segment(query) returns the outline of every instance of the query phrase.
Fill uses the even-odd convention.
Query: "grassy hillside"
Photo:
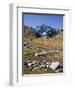
[[[42,37],[38,38],[35,37],[35,33],[34,33],[31,31],[29,29],[27,33],[27,30],[25,31],[26,33],[25,32],[24,42],[28,43],[26,44],[30,46],[31,47],[28,47],[24,48],[24,61],[27,60],[44,60],[53,61],[57,61],[61,63],[62,65],[63,63],[63,55],[61,55],[61,52],[63,54],[63,32],[58,33],[57,35],[51,38],[49,37],[48,39],[47,37],[43,38]],[[44,73],[48,73],[55,72],[51,70],[47,71],[42,71],[44,70],[40,71],[42,70],[35,71],[33,72],[28,69],[25,69],[25,73],[27,74],[31,74],[36,73],[34,74],[38,73],[36,74],[41,73],[41,74]],[[44,52],[49,52],[49,50],[51,50],[53,51],[46,56],[35,56],[35,53]]]

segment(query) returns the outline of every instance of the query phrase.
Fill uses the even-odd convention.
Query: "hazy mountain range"
[[[38,39],[38,37],[42,37],[47,36],[52,37],[56,35],[60,32],[63,32],[63,29],[62,28],[58,28],[58,29],[52,27],[44,24],[41,25],[37,26],[36,27],[36,28],[25,26],[24,27],[24,34],[25,36],[28,35],[36,36]]]

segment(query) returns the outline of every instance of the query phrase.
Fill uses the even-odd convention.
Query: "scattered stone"
[[[61,72],[63,72],[63,64],[60,64],[60,63],[56,61],[57,62],[53,62],[44,60],[38,60],[40,61],[36,60],[26,60],[24,63],[24,69],[27,68],[31,70],[32,71],[40,69],[45,70],[43,71],[48,71],[50,69],[54,70],[56,73]]]
[[[50,66],[51,69],[54,70],[58,67],[60,63],[58,62],[52,62]]]

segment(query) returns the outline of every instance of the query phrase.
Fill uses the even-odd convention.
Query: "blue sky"
[[[26,25],[30,27],[32,26],[34,28],[39,25],[46,24],[53,27],[54,28],[63,28],[63,15],[40,15],[36,14],[38,15],[34,14],[24,14],[24,25]]]

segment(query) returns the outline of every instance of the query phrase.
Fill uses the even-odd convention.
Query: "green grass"
[[[35,53],[39,51],[37,49],[33,49],[32,47],[32,49],[28,48],[25,48],[24,51],[26,53]]]

